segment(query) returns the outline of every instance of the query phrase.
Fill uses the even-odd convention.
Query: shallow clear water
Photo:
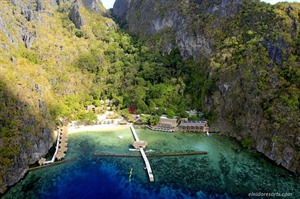
[[[43,199],[62,198],[83,199],[102,198],[106,199],[117,198],[173,198],[248,198],[248,194],[252,192],[271,193],[292,193],[294,198],[300,198],[300,178],[295,177],[285,170],[273,164],[255,151],[243,150],[234,140],[215,134],[209,137],[202,134],[153,132],[149,130],[137,129],[139,138],[148,142],[148,149],[153,149],[157,153],[168,153],[194,151],[207,151],[208,155],[203,155],[179,157],[149,157],[155,180],[153,183],[148,182],[148,178],[142,158],[124,157],[97,157],[92,154],[97,153],[139,154],[139,152],[131,152],[127,150],[133,142],[133,137],[128,127],[122,130],[114,131],[86,132],[71,134],[69,138],[69,149],[66,159],[77,157],[75,161],[65,164],[52,166],[31,172],[21,181],[9,190],[3,198],[39,198]],[[133,171],[131,181],[128,180],[131,167]],[[121,135],[123,139],[116,138]]]

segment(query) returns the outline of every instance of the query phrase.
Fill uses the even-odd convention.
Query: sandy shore
[[[125,125],[109,124],[103,124],[99,125],[89,125],[83,126],[85,125],[75,126],[69,126],[68,129],[68,134],[79,133],[79,132],[94,131],[98,131],[115,130],[119,130],[129,128],[129,125]]]

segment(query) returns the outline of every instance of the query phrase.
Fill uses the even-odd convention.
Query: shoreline
[[[129,128],[130,125],[126,125],[110,124],[102,124],[98,125],[86,125],[72,126],[68,126],[68,134],[72,134],[76,133],[92,131],[100,131],[115,130],[119,130],[127,128]]]

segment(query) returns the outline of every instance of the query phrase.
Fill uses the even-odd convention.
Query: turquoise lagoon
[[[119,130],[74,133],[69,136],[69,149],[66,159],[78,158],[76,160],[65,164],[57,165],[29,172],[26,177],[13,187],[4,195],[3,199],[33,198],[46,199],[91,199],[96,198],[105,199],[160,198],[236,198],[249,198],[249,193],[287,193],[292,194],[292,198],[300,198],[300,178],[294,176],[287,171],[271,162],[255,151],[242,149],[238,143],[227,137],[215,134],[209,136],[193,133],[170,133],[158,132],[142,129],[136,130],[140,139],[147,140],[148,144],[147,149],[153,149],[155,153],[171,153],[195,151],[207,151],[208,155],[202,155],[174,157],[149,157],[154,176],[155,182],[149,183],[143,160],[139,157],[99,157],[92,154],[97,153],[138,154],[140,152],[130,152],[128,149],[133,142],[133,137],[129,128]],[[129,176],[131,168],[133,172],[129,180]],[[118,136],[124,136],[120,140]]]

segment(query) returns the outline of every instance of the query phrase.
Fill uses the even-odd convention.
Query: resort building
[[[160,124],[161,125],[165,125],[173,127],[176,127],[177,125],[177,119],[171,119],[164,117],[160,117],[159,125]]]
[[[179,130],[183,132],[203,132],[208,133],[209,129],[207,121],[196,121],[198,122],[190,121],[182,121],[180,125],[178,127]]]
[[[160,119],[159,124],[158,124],[154,126],[148,126],[149,129],[157,131],[168,132],[175,132],[177,129],[178,122],[177,119],[171,119],[164,117],[160,117]]]

